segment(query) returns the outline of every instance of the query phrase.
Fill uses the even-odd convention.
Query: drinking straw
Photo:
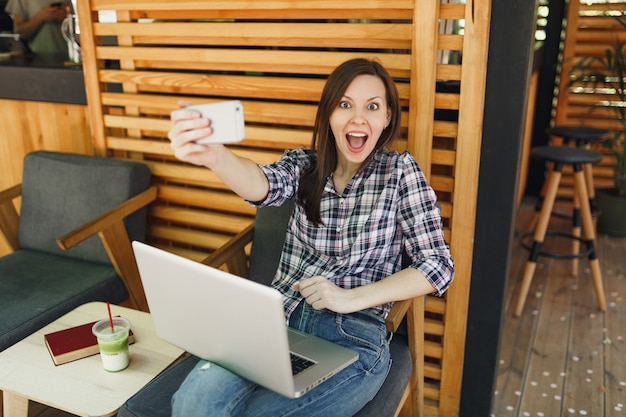
[[[110,302],[106,302],[108,314],[110,326],[111,328],[111,332],[114,333],[114,328],[111,311],[110,306]]]

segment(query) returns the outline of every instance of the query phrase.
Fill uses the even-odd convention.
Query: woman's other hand
[[[303,279],[296,283],[294,288],[299,291],[307,303],[317,310],[327,309],[337,313],[341,313],[345,314],[354,312],[360,310],[356,305],[353,291],[344,289],[338,286],[322,276],[314,276],[314,277]]]

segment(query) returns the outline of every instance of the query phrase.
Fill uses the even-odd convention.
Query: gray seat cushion
[[[78,306],[89,301],[107,301],[117,304],[128,297],[126,289],[111,263],[98,236],[94,236],[67,251],[63,251],[56,245],[56,239],[148,188],[151,176],[148,166],[142,163],[101,158],[83,155],[38,151],[25,156],[19,229],[19,250],[0,258],[0,352],[8,347]],[[129,238],[145,241],[146,209],[127,217],[125,222]]]
[[[107,301],[117,304],[127,298],[127,291],[112,265],[90,262],[61,257],[42,252],[27,250],[21,250],[0,258],[0,352],[80,305],[92,301]]]

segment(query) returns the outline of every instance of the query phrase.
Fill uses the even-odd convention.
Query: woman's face
[[[372,75],[358,75],[349,85],[337,107],[330,116],[330,126],[336,141],[339,167],[348,167],[355,172],[373,151],[382,132],[389,122],[391,117],[391,112],[387,105],[385,87],[380,78]]]

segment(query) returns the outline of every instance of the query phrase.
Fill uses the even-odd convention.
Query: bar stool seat
[[[602,157],[602,154],[596,151],[582,149],[578,148],[545,146],[538,146],[531,149],[530,158],[538,159],[559,164],[568,164],[572,165],[576,164],[595,163],[600,161]]]
[[[552,127],[548,130],[551,135],[563,138],[566,145],[571,140],[575,141],[577,147],[583,147],[586,145],[594,143],[609,137],[611,133],[611,131],[588,126],[576,125],[564,125]]]
[[[571,257],[587,256],[600,310],[605,311],[606,305],[601,272],[595,249],[595,231],[588,196],[587,186],[583,170],[583,165],[597,163],[603,157],[599,152],[573,147],[562,147],[542,146],[531,149],[530,157],[554,164],[548,175],[542,203],[536,206],[539,213],[537,223],[533,233],[533,238],[528,259],[526,263],[519,292],[514,311],[515,316],[520,316],[524,306],[536,267],[537,261],[540,256],[562,257],[542,251],[542,246],[548,231],[548,227],[555,201],[564,165],[571,165],[574,171],[575,191],[575,200],[580,204],[580,216],[574,216],[578,222],[573,225],[573,230],[582,225],[582,235],[574,233],[565,236],[571,238],[575,243],[572,247]],[[579,252],[580,241],[584,243],[587,248],[585,252]]]
[[[610,137],[612,133],[610,130],[597,128],[589,126],[577,125],[561,125],[550,128],[548,131],[551,135],[561,137],[564,145],[568,145],[572,140],[577,148],[590,149],[590,145]],[[594,216],[599,212],[595,201],[595,190],[593,178],[593,172],[591,164],[584,164],[583,168],[587,185],[591,209]]]

